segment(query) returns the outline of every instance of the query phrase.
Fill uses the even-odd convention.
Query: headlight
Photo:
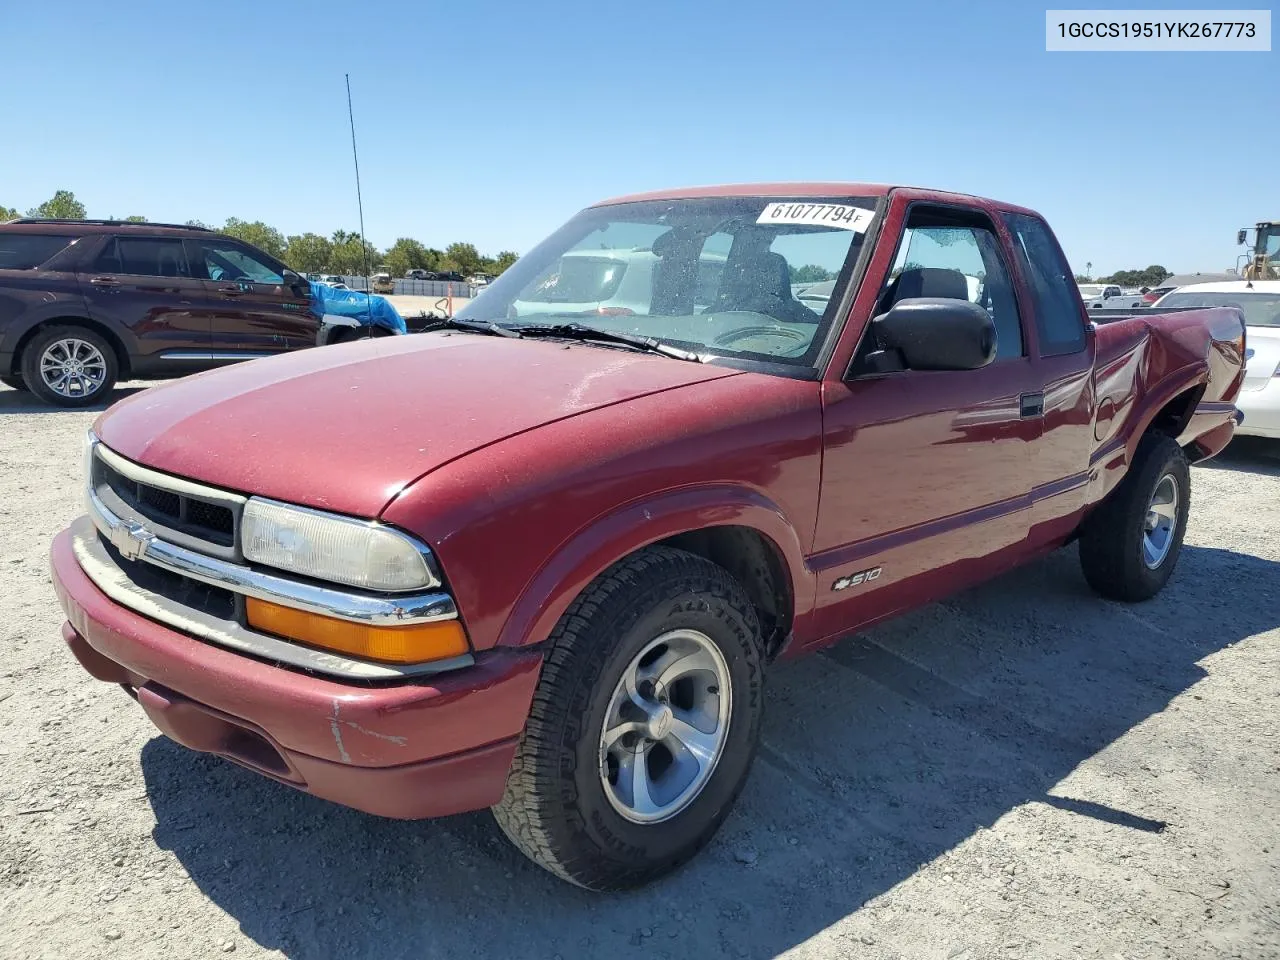
[[[246,559],[311,577],[377,591],[402,591],[439,585],[424,548],[397,531],[376,524],[252,497],[244,507],[241,526],[241,546]]]

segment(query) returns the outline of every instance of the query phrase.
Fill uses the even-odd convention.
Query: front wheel
[[[649,547],[622,561],[597,578],[571,606],[553,632],[528,722],[494,818],[513,843],[534,861],[560,877],[590,889],[605,890],[637,886],[678,867],[708,842],[728,813],[747,776],[758,740],[763,704],[762,636],[756,613],[740,584],[724,569],[696,555],[665,547]]]
[[[1166,435],[1152,433],[1142,439],[1127,475],[1087,522],[1080,539],[1080,557],[1084,575],[1093,589],[1107,598],[1131,603],[1146,600],[1158,594],[1173,573],[1183,541],[1190,507],[1190,476],[1187,458],[1176,442]]]

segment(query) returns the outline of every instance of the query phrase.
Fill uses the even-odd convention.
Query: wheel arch
[[[534,576],[513,607],[498,636],[497,646],[520,646],[544,640],[574,600],[602,572],[641,549],[660,544],[686,550],[725,567],[742,584],[762,618],[771,657],[781,649],[800,618],[812,609],[814,580],[806,565],[799,535],[777,506],[755,491],[720,487],[687,489],[623,507],[586,526],[562,545]]]
[[[84,316],[68,315],[48,318],[38,321],[22,333],[15,346],[11,368],[15,375],[21,375],[21,366],[23,353],[32,340],[36,338],[42,330],[57,326],[77,327],[102,335],[112,348],[117,360],[118,380],[126,379],[131,367],[128,350],[119,335],[107,325]]]

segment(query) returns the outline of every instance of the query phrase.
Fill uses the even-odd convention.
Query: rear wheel
[[[21,360],[23,379],[28,389],[39,398],[49,403],[66,407],[80,407],[96,403],[110,391],[117,378],[117,358],[110,344],[99,333],[82,327],[54,326],[40,331],[24,348]]]
[[[1086,580],[1100,595],[1120,601],[1135,602],[1152,598],[1165,586],[1176,564],[1185,532],[1190,502],[1190,475],[1186,456],[1174,440],[1162,434],[1147,434],[1140,443],[1132,466],[1118,487],[1089,520],[1080,538],[1080,557]]]
[[[755,610],[738,582],[720,566],[683,551],[658,546],[641,551],[606,571],[574,602],[554,631],[528,722],[495,817],[507,836],[531,859],[562,878],[591,889],[617,889],[641,884],[681,865],[712,838],[746,780],[758,738],[763,705],[762,638]]]

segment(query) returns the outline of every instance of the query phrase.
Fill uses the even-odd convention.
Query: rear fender
[[[619,560],[644,547],[676,535],[712,527],[733,525],[752,528],[773,542],[784,559],[795,604],[793,634],[799,638],[811,619],[817,581],[806,565],[802,545],[796,530],[774,503],[753,490],[723,486],[684,488],[620,507],[575,533],[541,568],[519,597],[499,634],[497,646],[518,646],[544,641],[574,600],[591,581]]]
[[[24,312],[20,321],[9,327],[0,345],[0,360],[6,361],[17,371],[22,350],[36,332],[39,327],[52,324],[63,324],[83,327],[101,333],[115,346],[122,378],[130,369],[132,352],[136,350],[136,338],[129,332],[112,323],[107,323],[91,317],[80,298],[61,297],[55,301]]]

